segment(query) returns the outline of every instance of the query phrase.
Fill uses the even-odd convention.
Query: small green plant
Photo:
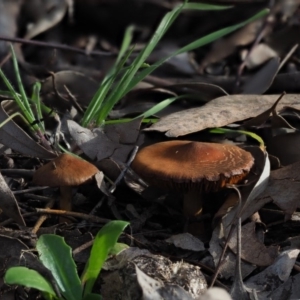
[[[224,28],[192,42],[152,65],[145,64],[147,59],[162,38],[179,15],[184,10],[219,10],[231,8],[233,6],[225,6],[196,3],[190,3],[186,0],[183,4],[177,6],[165,15],[158,26],[152,37],[142,50],[128,66],[125,66],[134,49],[131,45],[134,27],[130,26],[126,31],[124,37],[117,59],[113,67],[104,78],[86,110],[80,124],[85,127],[92,125],[97,126],[107,123],[113,123],[129,121],[133,119],[123,120],[107,120],[109,114],[116,104],[141,81],[169,59],[179,54],[190,51],[210,43],[267,14],[268,10],[263,10],[247,20],[238,24]],[[36,83],[34,87],[32,98],[27,97],[22,83],[17,61],[13,48],[11,46],[13,64],[18,84],[19,94],[14,88],[0,68],[0,76],[5,83],[9,91],[9,95],[13,97],[19,107],[20,111],[10,116],[0,127],[13,118],[18,115],[28,124],[30,129],[42,140],[45,130],[43,121],[43,113],[51,113],[51,109],[40,103],[39,97],[40,83]],[[184,96],[179,96],[165,100],[149,110],[143,113],[140,117],[146,118],[159,111]],[[8,93],[1,91],[1,94]]]
[[[214,41],[263,16],[269,13],[267,9],[263,10],[251,18],[236,25],[227,27],[210,34],[195,41],[174,52],[169,56],[162,59],[150,66],[145,63],[147,59],[164,35],[182,11],[186,9],[211,10],[224,9],[231,8],[228,6],[221,6],[197,3],[189,3],[185,0],[184,3],[176,7],[165,15],[158,26],[152,37],[146,45],[129,66],[124,67],[128,59],[133,52],[133,48],[129,49],[133,31],[133,27],[129,27],[125,33],[122,45],[114,66],[108,73],[103,80],[98,90],[92,99],[81,121],[81,125],[86,127],[92,124],[97,126],[105,124],[108,116],[115,105],[130,91],[141,81],[169,59],[179,54],[190,51],[203,46]],[[148,110],[144,115],[149,115]],[[178,99],[173,99],[173,101]]]
[[[92,293],[92,289],[104,263],[110,253],[116,253],[116,249],[120,249],[120,245],[117,241],[120,235],[129,223],[124,221],[111,221],[104,226],[98,233],[95,238],[88,261],[80,278],[79,278],[74,260],[71,253],[71,248],[67,245],[62,237],[51,234],[42,235],[39,239],[36,246],[40,259],[44,266],[50,270],[56,282],[60,292],[60,297],[56,294],[50,282],[36,271],[25,267],[13,267],[7,270],[4,279],[5,283],[20,285],[36,289],[42,292],[45,299],[52,300],[56,299],[77,300],[98,300],[102,299],[100,294]]]

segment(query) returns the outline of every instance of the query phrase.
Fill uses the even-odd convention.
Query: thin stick
[[[85,55],[87,55],[87,51],[79,48],[61,44],[54,43],[50,43],[34,40],[28,40],[21,38],[13,37],[0,36],[0,40],[16,43],[27,44],[42,47],[58,49],[68,51],[76,52]],[[89,55],[94,56],[115,56],[118,54],[116,53],[111,53],[103,51],[95,50],[88,52]]]
[[[111,221],[110,219],[101,218],[96,216],[84,214],[82,213],[59,210],[51,209],[45,209],[37,208],[35,209],[37,213],[47,214],[60,215],[75,217],[90,221],[92,222],[105,224]]]
[[[232,223],[227,237],[225,243],[223,250],[219,259],[218,264],[216,267],[215,272],[213,276],[212,280],[210,284],[210,287],[213,287],[214,284],[220,271],[221,267],[222,266],[225,254],[228,247],[229,241],[231,237],[236,226],[235,221],[232,221]],[[237,187],[233,185],[229,185],[226,187],[234,189],[237,192],[239,200],[237,208],[237,212],[241,210],[241,204],[242,204],[240,191],[239,191]]]
[[[34,226],[31,233],[36,234],[39,229],[44,222],[49,216],[50,215],[45,214],[43,215],[41,215]],[[49,209],[53,207],[55,202],[55,199],[51,199],[45,206],[46,209]]]

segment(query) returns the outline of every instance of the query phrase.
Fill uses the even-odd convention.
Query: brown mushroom
[[[236,146],[227,144],[207,143],[199,142],[174,140],[165,142],[157,143],[146,147],[140,150],[134,160],[131,166],[134,171],[149,184],[155,186],[168,190],[173,189],[184,193],[184,200],[183,209],[185,216],[189,217],[199,215],[202,210],[202,195],[206,193],[216,192],[223,188],[228,184],[235,184],[242,181],[250,170],[254,163],[254,159],[250,153]]]
[[[72,210],[72,186],[77,186],[86,183],[91,180],[94,175],[99,171],[95,166],[86,161],[69,154],[60,154],[57,158],[46,164],[37,170],[33,176],[33,184],[41,186],[60,187],[60,209],[69,211]]]

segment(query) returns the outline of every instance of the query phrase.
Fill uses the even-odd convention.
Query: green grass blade
[[[115,245],[120,235],[129,223],[124,221],[118,221],[112,221],[103,226],[101,230],[97,234],[94,241],[91,251],[90,256],[81,277],[82,284],[85,285],[84,291],[84,295],[91,293],[94,284],[104,263],[107,258],[110,251]]]
[[[19,89],[21,95],[21,99],[24,105],[27,110],[28,114],[30,114],[31,117],[34,121],[34,115],[32,111],[23,85],[22,82],[19,70],[17,59],[12,44],[10,44],[12,56],[12,59],[15,73]]]
[[[95,94],[92,99],[89,105],[84,114],[83,118],[81,122],[82,126],[86,127],[93,119],[95,115],[95,113],[101,106],[104,99],[112,85],[115,78],[115,76],[111,76],[111,77],[101,84],[100,87]]]
[[[33,288],[38,290],[49,294],[57,299],[56,295],[50,283],[41,275],[36,271],[28,268],[19,266],[20,267],[13,267],[8,269],[5,274],[4,279],[5,283],[7,284],[24,286],[29,288]]]
[[[270,11],[267,9],[263,10],[247,20],[236,25],[230,26],[210,34],[193,42],[173,53],[169,56],[160,60],[153,65],[148,68],[141,71],[130,83],[122,96],[126,94],[141,81],[148,75],[152,73],[156,69],[160,66],[166,61],[172,57],[185,52],[194,50],[195,49],[201,47],[218,39],[242,27],[266,15]]]
[[[105,102],[105,104],[103,107],[99,107],[95,114],[96,116],[97,114],[97,125],[98,125],[102,124],[105,120],[107,116],[114,106],[118,101],[114,101],[113,96],[114,98],[115,93],[119,90],[127,75],[130,71],[130,69],[128,69],[123,76],[112,92],[108,97]]]
[[[188,97],[186,95],[182,95],[180,96],[172,97],[164,100],[155,105],[151,108],[146,111],[138,116],[133,119],[135,119],[143,117],[144,118],[148,118],[153,115],[157,114],[159,112],[164,109],[175,101],[180,99]]]
[[[126,29],[122,43],[118,56],[116,62],[116,66],[120,61],[121,59],[129,48],[132,41],[133,33],[135,28],[132,24],[132,26],[128,26]]]
[[[85,295],[83,299],[81,300],[101,300],[103,299],[102,296],[98,294],[91,293],[86,295]]]
[[[16,92],[11,84],[1,69],[0,70],[0,76],[9,90],[14,99],[17,103],[21,111],[24,115],[28,123],[31,124],[34,122],[34,117],[29,113],[27,109],[24,105],[21,99],[21,96]],[[39,128],[36,124],[32,126],[30,126],[30,129],[34,129],[32,130],[37,131],[39,130]]]
[[[72,300],[82,300],[82,289],[80,280],[78,276],[77,271],[76,265],[72,257],[72,251],[70,247],[66,244],[63,238],[57,235],[51,234],[45,234],[40,236],[38,240],[36,248],[37,248],[40,258],[43,264],[50,270],[56,281],[61,293],[65,299]]]
[[[201,3],[186,3],[183,7],[184,10],[199,10],[203,11],[208,10],[223,10],[232,8],[235,6],[221,5],[216,5]]]
[[[182,9],[184,4],[182,4],[171,11],[164,16],[154,34],[148,43],[135,59],[131,65],[130,71],[126,73],[123,77],[122,81],[116,89],[110,98],[108,102],[109,107],[106,108],[104,112],[101,113],[101,117],[99,118],[99,122],[103,122],[107,117],[110,111],[114,106],[123,96],[126,90],[128,90],[128,86],[134,77],[137,71],[139,70],[153,50],[157,45],[160,40],[169,28],[173,23],[180,13]]]
[[[243,130],[236,130],[224,128],[215,128],[208,131],[211,133],[223,134],[228,133],[237,133],[244,134],[248,136],[249,136],[254,139],[259,143],[261,148],[264,148],[264,142],[262,138],[258,135],[252,132],[247,131]]]
[[[43,119],[42,109],[41,104],[40,96],[41,86],[40,82],[36,82],[33,87],[33,91],[31,99],[34,104],[35,104],[37,111],[37,115],[36,119],[39,120],[40,128],[41,126],[44,133],[45,129],[45,125]]]
[[[13,98],[13,94],[9,91],[4,91],[0,90],[0,94],[1,96],[5,96]]]
[[[109,100],[109,95],[107,100],[105,98],[108,94],[116,78],[119,74],[121,72],[128,71],[129,67],[123,68],[124,65],[131,54],[133,50],[133,47],[124,57],[115,68],[115,70],[111,75],[111,72],[104,78],[102,83],[97,91],[93,97],[87,109],[84,114],[83,118],[81,122],[81,125],[85,127],[94,119],[99,119],[99,115],[104,101],[107,103]],[[101,120],[100,122],[97,122],[97,124],[101,124]]]

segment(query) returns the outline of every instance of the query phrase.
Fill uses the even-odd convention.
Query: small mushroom
[[[228,184],[235,184],[241,182],[249,172],[254,163],[254,159],[250,153],[235,145],[199,142],[173,140],[154,144],[141,149],[136,156],[131,166],[136,173],[149,184],[155,186],[168,190],[173,189],[184,193],[184,199],[183,210],[186,217],[192,217],[200,214],[202,210],[203,195],[212,192],[216,192],[223,188]]]
[[[69,154],[60,154],[57,158],[46,164],[37,170],[33,176],[33,184],[41,186],[60,187],[60,209],[69,211],[72,210],[72,187],[80,185],[89,182],[93,177],[99,170],[95,166],[84,160],[75,157]]]

